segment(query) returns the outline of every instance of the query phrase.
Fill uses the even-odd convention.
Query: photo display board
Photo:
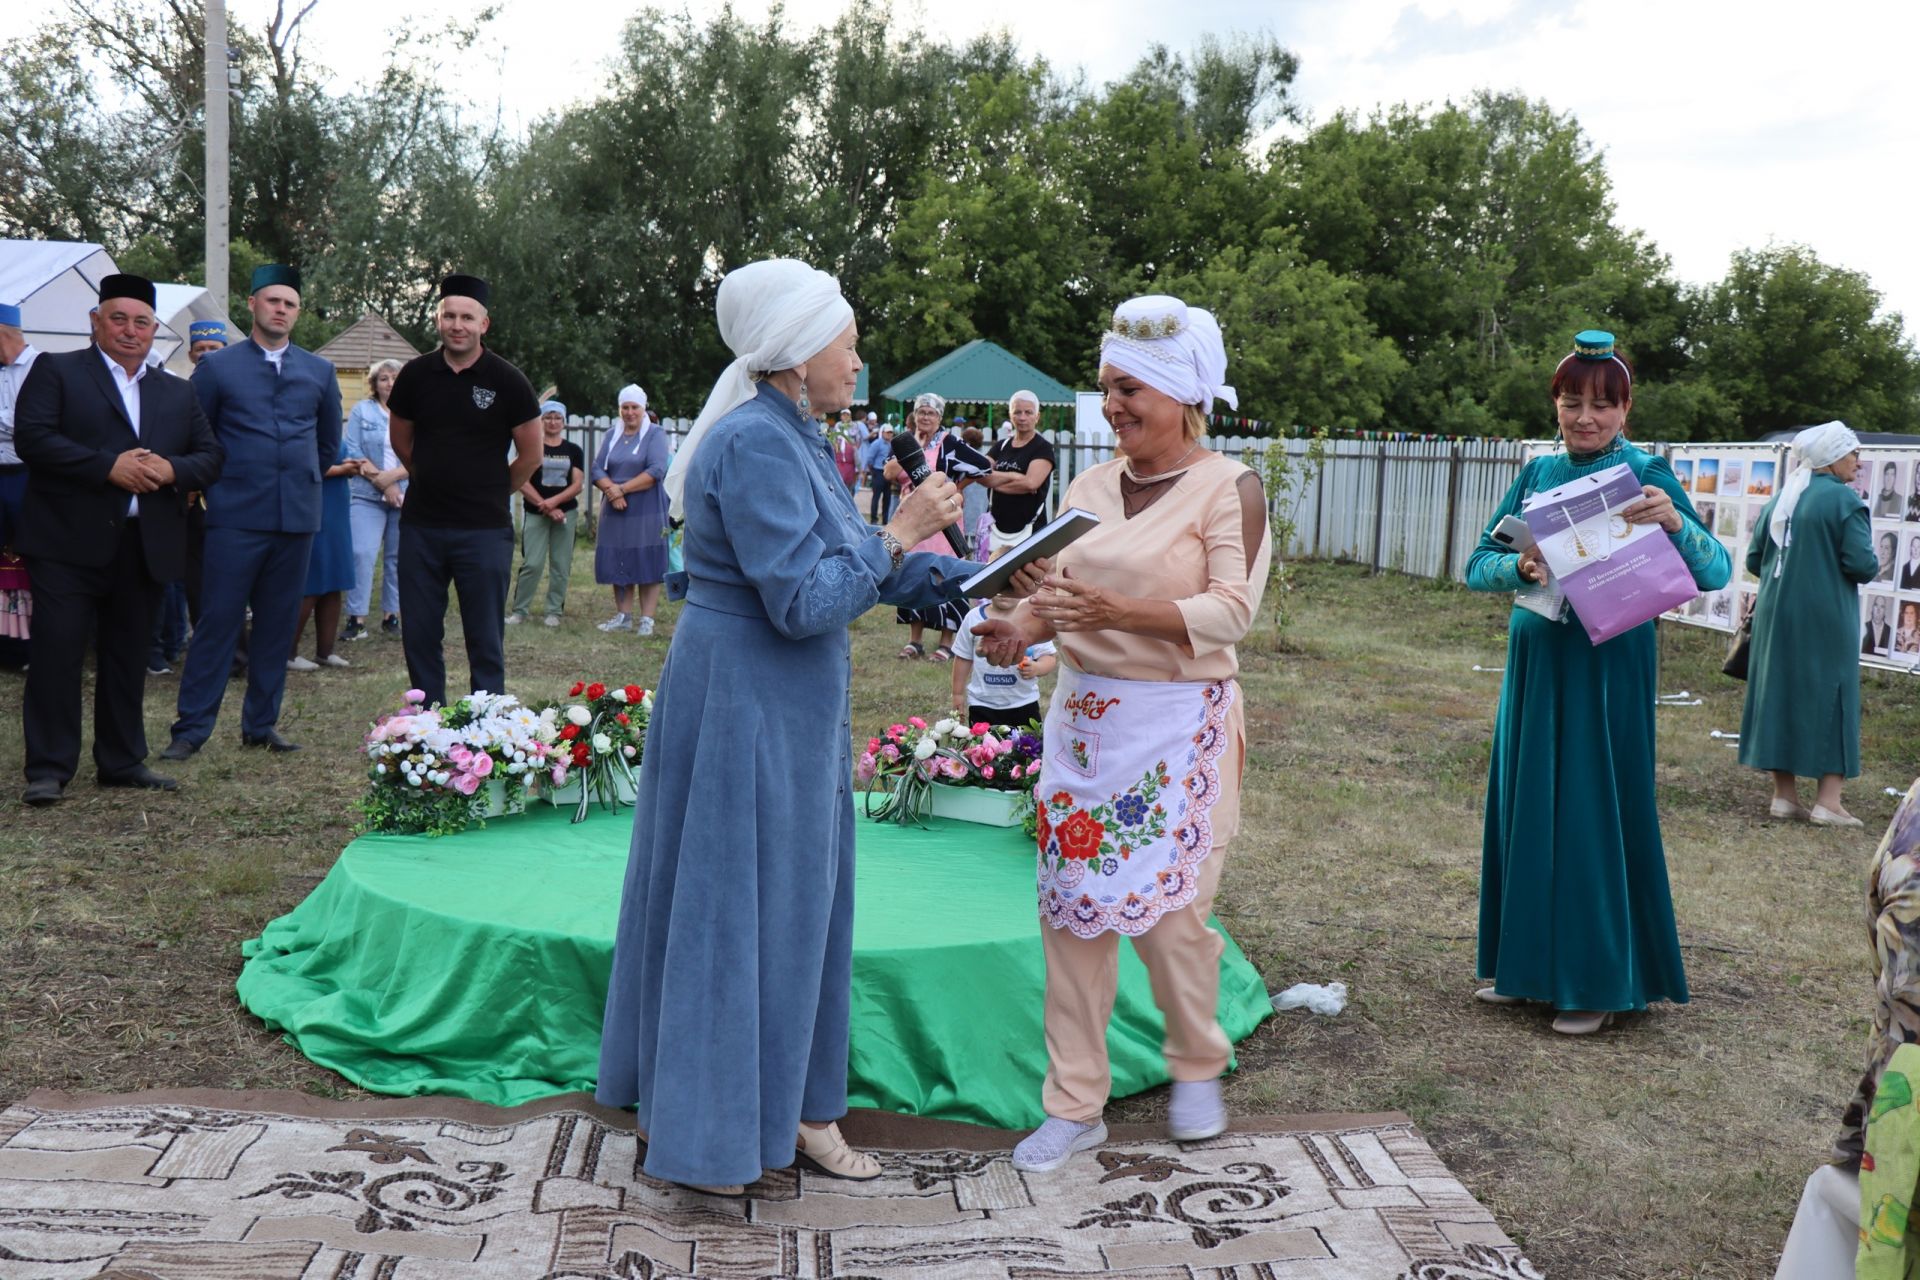
[[[1862,665],[1899,670],[1920,670],[1920,447],[1864,448],[1853,488],[1868,508],[1879,570],[1874,580],[1861,589],[1859,639]],[[1792,462],[1786,445],[1695,444],[1670,445],[1666,457],[1704,522],[1716,533],[1733,557],[1734,576],[1727,590],[1705,593],[1666,618],[1731,633],[1752,611],[1760,584],[1746,568],[1746,557],[1756,538],[1764,536],[1758,524],[1762,511],[1791,473]]]

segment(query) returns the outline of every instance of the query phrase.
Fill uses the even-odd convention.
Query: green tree
[[[1861,431],[1920,431],[1920,367],[1898,313],[1881,313],[1881,297],[1863,274],[1824,263],[1806,246],[1784,245],[1735,253],[1726,277],[1706,292],[1694,338],[1696,375],[1724,399],[1731,412],[1717,421],[1714,438],[1749,439],[1764,433],[1840,419]]]

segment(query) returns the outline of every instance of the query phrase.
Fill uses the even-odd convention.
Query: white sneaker
[[[341,657],[337,653],[329,655],[322,661],[322,665],[333,668],[349,668],[351,665],[349,661]]]
[[[635,629],[640,636],[649,636],[654,633],[655,621],[651,616],[643,616],[637,622]]]
[[[318,664],[302,656],[296,656],[288,661],[287,666],[288,671],[311,672],[319,669]]]
[[[629,615],[620,612],[607,621],[598,625],[598,630],[605,632],[627,631],[632,629],[632,625]]]
[[[1222,1100],[1219,1079],[1173,1083],[1169,1107],[1169,1134],[1175,1141],[1198,1141],[1214,1137],[1227,1130],[1228,1116]]]
[[[1013,1168],[1025,1172],[1049,1172],[1062,1166],[1074,1153],[1092,1148],[1106,1141],[1109,1133],[1103,1122],[1081,1124],[1056,1117],[1049,1117],[1043,1125],[1025,1138],[1015,1147],[1012,1157]]]
[[[525,621],[525,616],[517,613],[511,613],[505,616],[504,621],[504,625],[518,625]]]
[[[557,628],[562,624],[559,615],[550,613],[544,617],[544,626],[551,628]]]

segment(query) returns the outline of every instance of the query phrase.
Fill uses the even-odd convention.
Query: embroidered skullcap
[[[228,339],[227,329],[224,323],[218,320],[196,320],[189,325],[189,343],[205,341],[218,341],[224,344]]]
[[[1007,403],[1010,410],[1015,405],[1023,401],[1031,403],[1037,408],[1041,405],[1036,393],[1026,388],[1015,392],[1009,399]]]
[[[156,306],[156,290],[152,282],[146,278],[130,274],[121,273],[104,276],[100,283],[98,297],[100,304],[119,298],[129,298],[144,302],[150,309]]]
[[[1799,464],[1783,486],[1769,521],[1769,528],[1775,542],[1784,550],[1790,543],[1790,523],[1793,512],[1811,484],[1815,469],[1830,466],[1861,447],[1857,435],[1841,421],[1836,420],[1800,431],[1790,445],[1790,457]],[[1777,561],[1774,575],[1778,576],[1781,565]]]
[[[931,392],[925,392],[916,397],[913,408],[917,411],[922,408],[930,408],[939,413],[944,414],[946,402],[942,396]]]
[[[490,305],[491,288],[487,281],[478,277],[462,274],[450,274],[442,280],[439,294],[440,298],[459,297],[474,300],[484,309]]]
[[[249,294],[256,294],[266,287],[278,285],[287,287],[298,293],[302,290],[302,278],[297,268],[281,264],[264,264],[255,268],[251,274]]]
[[[869,423],[873,423],[878,421],[878,417],[877,413],[870,411],[865,416],[865,421]]]
[[[822,351],[854,321],[853,312],[834,277],[796,260],[775,258],[749,264],[726,274],[717,293],[716,317],[721,337],[736,358],[722,371],[692,429],[670,465],[665,483],[673,517],[683,515],[687,471],[704,436],[720,418],[756,397],[755,379],[767,373],[791,369]]]
[[[23,327],[22,314],[18,306],[11,304],[0,303],[0,326],[19,328]]]
[[[646,393],[639,385],[630,383],[620,389],[617,398],[617,404],[622,405],[629,403],[637,404],[643,409],[647,407],[648,401]]]
[[[557,400],[548,400],[541,403],[540,408],[542,415],[549,413],[557,413],[565,418],[567,412],[566,407],[563,403]]]
[[[1100,361],[1132,376],[1181,403],[1208,409],[1216,398],[1238,409],[1237,391],[1226,383],[1227,358],[1219,325],[1210,312],[1166,295],[1148,295],[1128,300],[1115,309],[1110,330],[1101,337]]]
[[[1599,330],[1586,330],[1575,334],[1574,349],[1557,365],[1555,377],[1572,360],[1591,364],[1612,363],[1618,366],[1626,376],[1629,389],[1633,382],[1632,370],[1618,355],[1615,349],[1615,338],[1611,332]]]

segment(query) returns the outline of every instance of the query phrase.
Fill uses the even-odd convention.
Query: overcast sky
[[[1386,104],[1463,98],[1476,89],[1516,90],[1573,113],[1606,156],[1621,221],[1646,231],[1690,282],[1717,279],[1734,250],[1775,241],[1808,243],[1825,261],[1862,271],[1920,334],[1920,256],[1912,245],[1920,136],[1920,4],[1833,0],[1821,5],[1758,0],[1739,5],[1691,0],[1614,0],[1610,3],[1492,0],[1183,0],[1179,3],[982,0],[921,6],[908,1],[895,12],[950,40],[1005,27],[1026,53],[1043,53],[1059,67],[1082,66],[1096,84],[1118,77],[1153,41],[1187,49],[1200,32],[1270,31],[1302,59],[1294,96],[1314,118]],[[488,49],[474,53],[469,92],[486,98],[498,84],[509,116],[523,122],[597,92],[624,16],[641,7],[626,0],[504,0]],[[321,0],[308,21],[313,54],[347,80],[368,78],[377,66],[380,39],[396,24],[444,21],[445,0]],[[831,21],[844,0],[787,0],[789,23],[808,29]],[[264,26],[274,0],[228,0],[236,19]],[[34,5],[5,5],[0,38],[27,28]],[[736,11],[757,21],[768,0],[736,0]],[[718,0],[688,0],[696,17],[718,11]]]

